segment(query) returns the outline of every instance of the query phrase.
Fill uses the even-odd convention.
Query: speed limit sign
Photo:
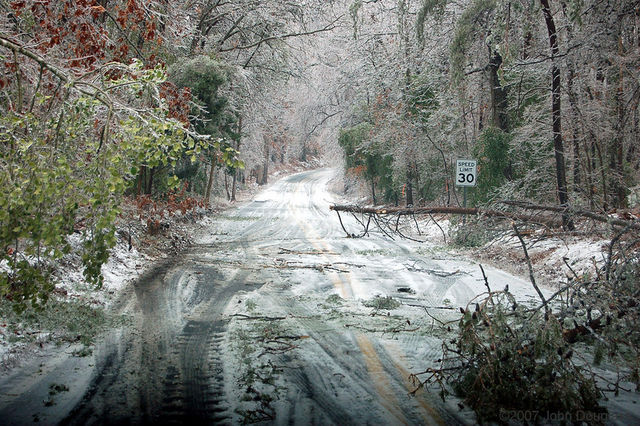
[[[477,170],[477,160],[460,159],[456,159],[456,186],[466,187],[471,186],[471,187],[476,186]]]

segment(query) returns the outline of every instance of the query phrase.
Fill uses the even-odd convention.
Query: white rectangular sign
[[[456,162],[456,186],[460,186],[464,187],[469,186],[476,186],[477,170],[477,160],[457,159]]]

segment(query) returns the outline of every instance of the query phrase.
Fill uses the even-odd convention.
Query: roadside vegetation
[[[14,304],[6,300],[0,301],[0,331],[4,336],[4,340],[12,346],[12,351],[3,355],[3,367],[10,367],[17,352],[36,346],[42,347],[52,345],[76,345],[73,354],[77,356],[87,356],[91,354],[95,338],[101,333],[109,329],[125,325],[129,320],[125,317],[107,313],[103,307],[88,300],[75,300],[71,301],[63,300],[54,297],[43,307],[38,309],[28,305],[23,312],[16,313]]]
[[[640,275],[637,234],[619,229],[609,243],[606,256],[591,267],[577,272],[571,268],[569,257],[564,259],[569,276],[561,282],[540,280],[527,250],[535,244],[534,238],[521,238],[524,261],[531,272],[530,278],[532,287],[538,290],[538,284],[553,289],[551,296],[539,295],[538,303],[522,304],[503,283],[485,281],[487,291],[479,295],[466,306],[460,308],[462,314],[452,335],[443,340],[441,358],[426,370],[413,376],[418,389],[426,387],[439,390],[443,399],[452,394],[459,397],[474,410],[481,421],[497,421],[542,422],[556,420],[578,421],[583,420],[593,424],[605,424],[608,418],[605,402],[624,392],[633,394],[640,389],[639,368],[640,339],[637,280]]]

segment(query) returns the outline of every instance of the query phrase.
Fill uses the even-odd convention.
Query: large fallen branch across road
[[[365,214],[372,214],[381,215],[385,214],[396,215],[442,214],[479,215],[489,217],[499,217],[510,218],[515,220],[532,221],[531,215],[523,215],[502,211],[474,208],[452,207],[441,206],[433,207],[418,207],[414,208],[406,207],[384,207],[380,208],[376,207],[365,207],[345,205],[331,205],[330,209],[337,212],[345,212]]]
[[[386,234],[391,237],[390,233],[398,233],[398,222],[402,216],[442,214],[472,215],[479,216],[503,218],[530,223],[539,224],[554,228],[562,225],[556,215],[566,213],[572,216],[581,217],[603,223],[607,223],[615,227],[631,230],[640,230],[640,221],[621,219],[602,214],[581,210],[576,210],[559,206],[548,206],[516,201],[502,201],[501,203],[526,210],[535,211],[543,214],[526,214],[487,209],[442,206],[424,207],[366,207],[350,205],[333,205],[329,208],[337,213],[342,227],[348,236],[355,238],[364,236],[368,234],[369,227],[372,221]],[[360,235],[351,234],[345,228],[339,212],[351,213],[360,223],[364,228],[364,232]],[[397,216],[395,230],[389,222],[383,224],[386,230],[381,225],[381,219],[385,216]],[[365,221],[357,218],[356,213],[369,218]]]
[[[381,231],[391,238],[391,233],[400,234],[402,238],[413,239],[399,233],[398,224],[402,216],[407,216],[441,214],[449,214],[474,215],[488,217],[497,217],[532,223],[536,223],[553,227],[560,226],[560,222],[555,218],[547,216],[520,214],[502,211],[476,208],[450,207],[445,206],[427,207],[365,207],[350,205],[332,205],[329,209],[336,212],[340,221],[341,226],[347,235],[352,238],[359,238],[368,234],[372,219]],[[344,212],[351,213],[364,228],[364,232],[360,236],[347,232],[339,212]],[[388,223],[381,223],[382,216],[392,216],[397,217],[395,227]],[[368,217],[366,223],[354,215],[360,214]]]
[[[350,205],[331,205],[329,209],[338,212],[366,213],[369,214],[398,214],[405,215],[437,213],[466,214],[478,214],[479,209],[475,208],[447,207],[419,207],[415,208],[407,207],[365,207]]]

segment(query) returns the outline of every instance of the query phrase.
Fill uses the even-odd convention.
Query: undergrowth
[[[363,302],[364,306],[376,309],[377,310],[392,310],[397,308],[401,306],[400,302],[394,299],[390,296],[383,297],[375,297],[372,299],[367,300]]]
[[[108,315],[102,307],[94,306],[76,301],[66,301],[52,298],[41,309],[28,306],[21,313],[17,313],[12,302],[5,300],[0,301],[0,317],[3,321],[0,325],[7,336],[9,341],[25,343],[80,343],[87,347],[93,344],[97,335],[104,331],[109,327],[120,325],[126,321],[124,317],[115,317]],[[88,354],[85,350],[78,354]]]

